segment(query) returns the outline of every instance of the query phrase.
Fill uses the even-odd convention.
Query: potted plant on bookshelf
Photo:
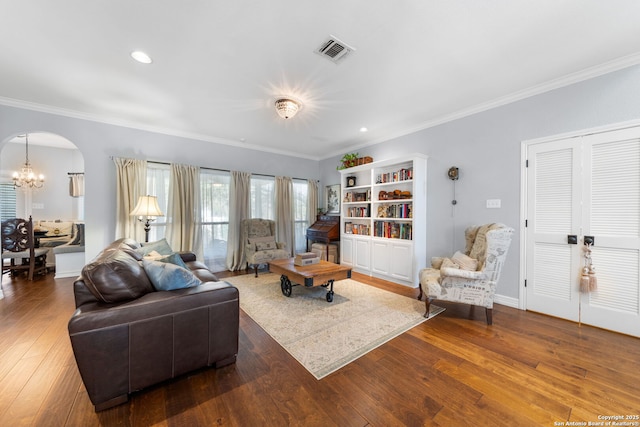
[[[336,169],[340,170],[358,165],[357,164],[358,154],[357,152],[355,153],[348,153],[343,156],[340,160],[340,165],[338,165]]]

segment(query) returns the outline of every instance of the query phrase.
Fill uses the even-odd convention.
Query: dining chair
[[[2,273],[9,272],[12,278],[22,272],[27,272],[29,280],[33,280],[34,273],[39,273],[46,274],[47,270],[46,262],[47,248],[36,248],[33,227],[33,223],[31,215],[28,220],[17,218],[8,219],[1,222],[2,266]],[[5,261],[10,262],[5,265]]]

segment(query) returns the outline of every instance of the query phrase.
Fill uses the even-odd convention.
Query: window
[[[251,209],[251,218],[259,218],[275,220],[275,181],[274,177],[258,176],[253,175],[251,178],[251,197],[250,201]]]
[[[230,172],[205,169],[201,169],[200,176],[200,191],[202,238],[205,264],[214,271],[221,271],[226,269],[226,259],[229,223]],[[255,176],[251,176],[251,218],[275,219],[275,178],[267,176]],[[295,251],[300,252],[306,250],[306,230],[310,224],[310,220],[307,216],[308,196],[307,180],[293,180],[293,199]],[[170,172],[170,165],[149,162],[147,166],[147,194],[156,196],[161,210],[166,214],[168,210],[168,203]],[[158,217],[151,225],[149,240],[153,241],[165,238],[166,228],[166,217]]]
[[[221,271],[226,269],[226,256],[228,235],[229,215],[229,202],[230,172],[201,169],[200,176],[201,200],[202,232],[202,238],[205,263],[208,267],[214,271]]]
[[[168,201],[170,174],[170,166],[165,164],[151,163],[147,163],[147,185],[146,194],[156,196],[161,211],[166,215],[168,210]],[[166,229],[166,216],[158,217],[155,221],[150,223],[151,227],[149,234],[149,241],[156,241],[165,237]]]
[[[2,183],[0,186],[0,219],[3,221],[7,219],[16,217],[16,192],[14,188],[13,183]]]
[[[310,218],[308,218],[308,184],[306,180],[299,180],[293,179],[293,204],[294,226],[295,248],[296,253],[306,251],[306,231],[310,225]]]

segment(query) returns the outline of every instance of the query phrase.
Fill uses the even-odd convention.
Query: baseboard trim
[[[494,297],[494,302],[503,305],[519,309],[519,301],[517,298],[509,297],[501,295],[496,294]]]

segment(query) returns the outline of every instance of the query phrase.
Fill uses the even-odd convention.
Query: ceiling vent
[[[339,40],[333,36],[329,36],[314,52],[329,60],[335,63],[337,63],[346,57],[347,55],[355,50],[354,48]]]

